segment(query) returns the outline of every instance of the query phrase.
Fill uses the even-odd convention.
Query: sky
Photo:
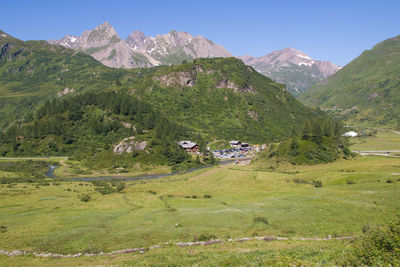
[[[139,30],[150,36],[167,33],[172,30],[188,32],[196,36],[201,35],[223,46],[234,55],[246,55],[261,56],[276,50],[291,47],[303,51],[314,59],[328,61],[343,66],[358,56],[365,50],[386,39],[400,34],[400,1],[386,0],[318,0],[277,1],[233,0],[199,0],[195,1],[169,0],[114,1],[94,0],[24,0],[14,1],[0,0],[0,29],[17,38],[24,40],[40,40],[59,39],[67,34],[80,35],[84,30],[89,30],[106,21],[113,26],[122,38],[126,38],[132,31]]]

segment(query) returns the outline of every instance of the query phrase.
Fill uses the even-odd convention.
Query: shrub
[[[347,184],[357,184],[355,182],[351,180],[347,180],[346,183]]]
[[[311,183],[315,186],[314,187],[318,188],[322,187],[322,182],[318,180],[315,180]]]
[[[343,150],[344,155],[349,156],[351,155],[351,152],[349,148],[348,147],[344,147]]]
[[[152,190],[148,190],[148,193],[156,195],[158,193]]]
[[[88,195],[86,194],[82,196],[81,195],[80,200],[82,202],[87,202],[91,200],[91,197]]]
[[[391,179],[387,179],[386,183],[393,183],[393,180]]]
[[[296,179],[298,178],[294,179],[293,178],[293,182],[297,184],[309,184],[309,182],[305,180],[301,179]]]
[[[92,181],[92,184],[96,186],[95,190],[102,194],[103,195],[110,194],[118,192],[121,192],[125,187],[126,186],[125,183],[119,182],[114,181],[110,183],[106,181]]]
[[[126,186],[125,183],[118,183],[116,187],[116,191],[119,192],[123,191],[124,190]]]
[[[257,216],[253,218],[253,222],[258,223],[262,223],[266,225],[270,224],[269,223],[267,217],[266,217]]]
[[[2,226],[1,224],[0,228],[0,232],[3,233],[7,232],[7,227],[6,226]]]
[[[197,199],[197,195],[193,195],[192,198]]]
[[[218,238],[215,235],[211,234],[201,234],[199,237],[194,239],[194,241],[207,241]]]
[[[395,222],[390,222],[387,226],[365,227],[365,232],[358,241],[357,240],[351,250],[347,252],[341,265],[350,266],[400,266],[400,260],[400,219]]]
[[[204,198],[212,198],[212,196],[208,194],[206,194],[205,193]]]

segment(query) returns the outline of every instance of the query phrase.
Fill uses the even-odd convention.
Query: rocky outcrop
[[[167,86],[173,86],[178,85],[184,87],[182,86],[187,86],[191,87],[195,85],[196,77],[196,72],[175,72],[173,73],[165,74],[154,78],[154,80],[159,81],[162,85]]]
[[[113,149],[113,153],[116,154],[131,153],[134,151],[138,151],[145,150],[147,146],[147,141],[141,141],[143,142],[138,141],[134,141],[135,137],[134,136],[123,139],[119,144],[117,144]]]
[[[258,121],[259,117],[258,113],[257,112],[253,110],[249,110],[247,114],[254,120]]]
[[[236,92],[245,93],[255,93],[255,92],[254,88],[250,85],[242,87],[239,86],[233,82],[228,79],[225,79],[217,83],[216,88],[227,88],[235,90]]]
[[[60,97],[64,95],[71,94],[69,93],[73,93],[75,92],[74,88],[70,88],[66,87],[65,89],[64,87],[64,90],[58,92],[58,96]]]

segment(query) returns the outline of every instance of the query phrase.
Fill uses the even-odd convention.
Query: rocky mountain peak
[[[97,45],[101,42],[105,42],[113,40],[113,39],[117,40],[121,39],[116,31],[108,22],[104,22],[103,24],[96,26],[91,32],[90,30],[87,39],[87,41]]]
[[[144,46],[144,43],[147,38],[144,33],[138,30],[134,30],[126,39],[126,42],[133,47],[140,48]]]
[[[335,65],[330,62],[326,62],[313,59],[303,52],[293,48],[288,47],[281,50],[277,50],[260,57],[253,57],[248,55],[239,57],[245,64],[252,66],[261,73],[270,77],[281,83],[286,84],[289,91],[295,95],[298,95],[305,91],[314,84],[326,78],[339,70],[339,66]]]
[[[183,46],[189,44],[194,38],[192,35],[186,32],[178,32],[174,30],[173,30],[168,33],[162,36],[165,41],[172,46]]]

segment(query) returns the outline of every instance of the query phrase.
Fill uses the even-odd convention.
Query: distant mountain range
[[[86,31],[80,36],[67,35],[63,38],[59,40],[50,40],[49,43],[62,45],[66,47],[81,51],[92,56],[107,66],[117,68],[125,68],[148,67],[162,65],[181,64],[184,60],[191,61],[196,58],[231,57],[232,55],[220,45],[216,44],[209,40],[201,36],[194,37],[190,33],[173,31],[166,34],[153,37],[146,36],[141,32],[136,30],[129,35],[125,40],[120,38],[118,34],[107,21],[90,31]]]
[[[314,60],[303,52],[292,48],[286,48],[282,50],[278,50],[261,57],[245,56],[238,57],[246,64],[254,67],[258,71],[263,74],[274,79],[277,82],[286,84],[288,91],[297,96],[303,93],[311,86],[325,79],[339,70],[340,67],[330,62]]]
[[[133,31],[126,39],[122,39],[109,23],[105,22],[92,30],[86,31],[80,36],[67,35],[63,38],[58,40],[50,40],[49,43],[60,45],[89,54],[106,66],[117,68],[126,68],[149,67],[160,65],[176,65],[186,61],[190,62],[197,58],[231,57],[233,55],[223,47],[201,36],[194,37],[190,33],[173,31],[154,37],[150,37],[139,31]],[[329,62],[319,61],[312,59],[302,52],[291,48],[287,48],[280,51],[276,51],[261,57],[243,56],[239,57],[245,64],[253,66],[259,72],[279,82],[287,85],[287,90],[297,97],[312,85],[326,78],[337,71],[340,67]]]
[[[360,125],[400,127],[400,35],[386,40],[376,45],[370,50],[366,50],[358,57],[344,67],[338,72],[328,78],[324,81],[310,88],[308,92],[300,96],[300,100],[307,104],[321,107],[322,109],[329,110],[344,119],[349,123],[355,123]]]

